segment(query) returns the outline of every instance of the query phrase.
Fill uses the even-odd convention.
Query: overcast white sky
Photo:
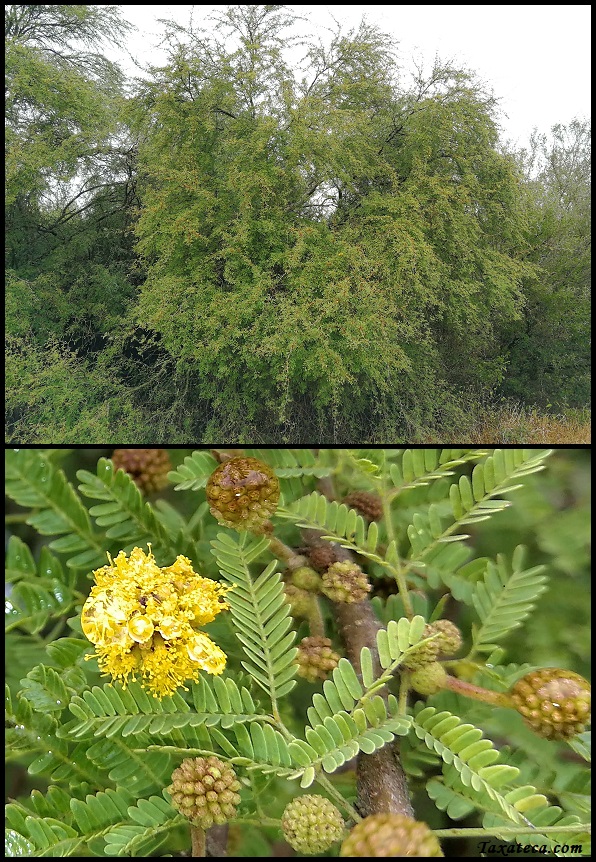
[[[501,100],[503,138],[525,145],[534,126],[546,133],[556,122],[565,124],[575,117],[588,118],[590,114],[590,51],[591,7],[587,5],[374,5],[366,7],[366,18],[398,39],[402,68],[410,69],[412,57],[422,58],[429,69],[435,55],[475,70]],[[128,39],[127,46],[130,53],[142,62],[165,63],[166,55],[157,48],[162,30],[157,18],[173,19],[187,25],[192,6],[122,5],[123,16],[138,28]],[[313,29],[333,25],[332,15],[347,28],[358,25],[364,7],[335,5],[323,6],[292,5],[287,8],[309,19]],[[194,6],[194,22],[198,23],[214,10],[225,6]],[[129,74],[139,74],[126,54],[113,55]]]

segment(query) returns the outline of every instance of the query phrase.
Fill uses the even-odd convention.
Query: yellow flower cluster
[[[219,612],[230,607],[222,597],[229,588],[196,574],[188,557],[179,556],[171,566],[159,568],[150,549],[148,554],[135,547],[128,558],[122,550],[113,561],[93,573],[96,583],[83,607],[81,621],[84,634],[95,646],[100,668],[107,674],[126,683],[129,676],[135,680],[139,674],[143,685],[156,697],[170,695],[187,680],[197,680],[200,670],[217,675],[222,673],[226,663],[226,654],[205,634],[196,628],[211,622]]]

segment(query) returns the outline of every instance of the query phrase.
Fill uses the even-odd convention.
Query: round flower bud
[[[289,845],[300,854],[309,855],[317,855],[326,851],[337,841],[342,837],[344,830],[344,821],[339,811],[334,804],[327,799],[319,795],[305,795],[296,798],[287,805],[282,816],[281,823],[284,836]]]
[[[350,562],[338,562],[333,564],[323,573],[321,590],[327,597],[336,602],[356,603],[364,601],[371,587],[366,575],[357,564]]]
[[[463,641],[461,633],[458,627],[449,620],[441,619],[436,621],[428,626],[428,632],[425,636],[438,633],[440,635],[433,642],[437,644],[439,653],[446,656],[452,656],[461,648]]]
[[[307,566],[301,566],[293,571],[291,574],[291,582],[297,587],[312,592],[316,592],[319,590],[321,583],[321,577],[315,570]]]
[[[206,488],[206,493],[211,512],[221,525],[239,530],[262,531],[264,524],[277,508],[280,492],[278,479],[272,469],[266,464],[254,458],[237,457],[223,462],[209,477]]]
[[[167,474],[172,468],[168,453],[165,449],[156,449],[148,448],[130,449],[122,448],[113,450],[111,458],[115,469],[122,469],[128,473],[143,493],[150,494],[162,490],[168,483]]]
[[[343,501],[348,507],[354,509],[365,518],[369,521],[377,521],[383,516],[383,506],[381,498],[375,493],[364,491],[353,491]]]
[[[328,542],[319,542],[308,547],[306,550],[311,564],[317,571],[322,572],[329,568],[329,566],[338,561],[336,553],[332,545]]]
[[[284,589],[286,599],[290,605],[290,609],[293,616],[298,617],[307,617],[311,611],[313,598],[307,591],[291,584],[285,584]]]
[[[571,671],[553,668],[543,668],[529,673],[516,682],[509,693],[513,705],[523,717],[525,722],[540,736],[550,739],[568,739],[585,730],[585,725],[589,721],[591,704],[591,686],[583,677]]]
[[[439,653],[438,638],[433,640],[416,646],[411,653],[404,658],[401,666],[413,671],[417,670],[428,664],[435,662]],[[423,640],[435,633],[430,625],[427,624],[424,629],[423,636]]]
[[[409,856],[430,858],[443,856],[438,840],[426,824],[409,818],[401,814],[382,813],[370,815],[356,824],[342,844],[339,856],[372,857],[400,857]]]
[[[437,662],[432,662],[413,672],[410,677],[410,683],[416,692],[423,695],[429,695],[434,694],[441,690],[444,686],[447,674],[443,666]]]
[[[298,674],[310,682],[314,682],[318,679],[324,680],[338,664],[340,656],[331,649],[331,639],[324,637],[312,636],[303,638],[298,647],[298,654],[295,660],[298,665]]]
[[[172,783],[168,790],[172,798],[172,805],[187,818],[204,829],[223,824],[235,817],[240,799],[238,792],[241,786],[232,767],[214,756],[185,759],[172,774]]]

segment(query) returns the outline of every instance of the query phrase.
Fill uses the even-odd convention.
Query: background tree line
[[[538,406],[584,406],[589,398],[589,125],[579,121],[533,136],[527,150],[509,153],[499,140],[495,99],[471,73],[441,63],[405,82],[395,58],[395,44],[377,28],[363,22],[357,30],[302,44],[303,70],[292,68],[284,57],[295,21],[283,5],[223,7],[207,33],[165,22],[170,61],[132,83],[101,53],[103,44],[124,40],[129,28],[115,6],[7,6],[6,11],[7,91],[7,438],[19,442],[79,442],[108,439],[131,443],[229,440],[265,442],[393,441],[431,429],[446,433],[465,428],[474,404],[487,393],[511,395]]]

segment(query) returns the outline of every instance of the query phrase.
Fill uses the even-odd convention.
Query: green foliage
[[[171,807],[165,790],[172,770],[182,757],[215,754],[233,764],[245,778],[239,821],[277,823],[284,806],[271,805],[271,786],[285,798],[289,789],[319,783],[351,815],[349,798],[342,798],[340,771],[357,755],[365,758],[401,737],[402,761],[416,798],[419,787],[450,821],[475,817],[489,835],[525,842],[528,828],[537,843],[586,841],[587,776],[576,762],[558,772],[555,744],[535,738],[512,711],[488,707],[447,692],[434,695],[433,706],[415,702],[413,710],[394,692],[404,658],[420,643],[426,621],[442,615],[444,589],[478,616],[469,626],[471,650],[465,658],[450,662],[481,684],[503,692],[532,665],[505,664],[495,641],[508,642],[514,630],[525,627],[545,588],[545,565],[525,565],[523,549],[501,539],[495,560],[477,553],[473,561],[460,528],[473,525],[477,537],[491,537],[520,493],[525,502],[517,511],[531,524],[533,507],[545,507],[532,482],[550,462],[548,450],[320,450],[316,457],[305,450],[246,450],[248,454],[266,459],[285,481],[284,501],[274,518],[288,542],[299,528],[316,529],[358,555],[372,580],[386,573],[420,587],[419,572],[427,570],[426,598],[413,591],[412,602],[419,614],[408,619],[402,596],[374,597],[373,604],[383,623],[370,647],[361,648],[357,668],[345,657],[316,691],[296,680],[296,625],[289,612],[278,562],[270,557],[269,538],[224,532],[210,520],[202,488],[216,461],[209,452],[199,450],[182,457],[170,477],[181,500],[195,501],[181,511],[166,500],[146,503],[131,478],[100,457],[96,472],[78,469],[79,491],[91,501],[89,510],[50,452],[23,449],[6,452],[7,490],[30,528],[51,540],[36,563],[26,542],[14,535],[8,545],[7,578],[12,587],[7,624],[13,651],[31,659],[21,678],[8,674],[6,760],[52,782],[50,790],[13,801],[7,807],[7,847],[12,855],[117,855],[144,855],[184,845],[185,822]],[[55,638],[55,633],[86,597],[76,573],[102,564],[105,552],[149,543],[164,563],[183,552],[210,575],[217,574],[230,586],[227,630],[218,622],[212,635],[228,646],[229,663],[222,677],[206,678],[161,700],[148,695],[140,683],[98,685],[95,663],[83,660],[90,650],[76,619],[68,622],[75,636]],[[308,488],[317,477],[333,477],[343,487],[369,488],[382,496],[393,523],[366,523],[355,511]],[[500,752],[486,735],[510,738],[518,753]],[[589,756],[586,734],[570,743],[580,756]],[[559,541],[549,533],[548,547],[558,555]]]
[[[480,628],[474,632],[474,648],[479,651],[492,652],[494,646],[492,642],[503,638],[513,629],[518,627],[533,609],[535,601],[546,588],[545,582],[547,578],[543,566],[535,566],[528,570],[522,569],[524,549],[520,545],[514,552],[512,562],[512,573],[508,574],[506,560],[499,554],[496,564],[489,561],[484,579],[477,582],[471,598],[482,624]]]
[[[83,483],[79,487],[82,494],[95,500],[110,501],[90,508],[89,513],[100,527],[108,527],[105,533],[107,539],[116,540],[121,547],[128,551],[133,547],[151,540],[155,542],[157,550],[170,549],[176,546],[176,539],[183,542],[183,536],[170,536],[167,525],[163,523],[158,513],[148,503],[144,503],[141,492],[130,476],[122,470],[115,470],[111,461],[107,459],[99,459],[96,476],[83,470],[77,472],[77,478]]]
[[[138,412],[132,401],[130,393],[116,379],[109,362],[94,368],[90,360],[81,359],[62,341],[52,337],[42,348],[28,338],[8,338],[6,358],[6,434],[8,443],[83,443],[91,439],[119,439],[138,443],[152,436],[152,424],[146,415]]]
[[[293,646],[295,638],[288,604],[285,600],[280,575],[274,575],[276,564],[274,560],[254,581],[250,573],[249,564],[257,559],[269,545],[268,540],[264,538],[249,544],[239,543],[222,532],[212,544],[217,563],[224,580],[233,588],[228,595],[231,613],[236,625],[236,633],[249,660],[241,663],[255,681],[271,698],[273,709],[277,710],[277,701],[292,690],[295,684],[297,649]]]
[[[354,509],[350,509],[344,504],[338,504],[336,500],[329,504],[327,500],[321,493],[313,491],[308,497],[304,497],[292,505],[291,509],[286,510],[282,508],[278,511],[279,516],[295,521],[297,526],[314,529],[319,528],[325,531],[325,537],[340,541],[343,547],[352,548],[358,547],[364,555],[378,562],[382,561],[380,556],[375,553],[378,537],[378,525],[374,522],[367,526],[366,522]]]
[[[330,474],[331,468],[318,460],[311,450],[305,449],[294,450],[286,449],[284,450],[268,450],[271,465],[275,468],[276,475],[281,479],[280,486],[282,494],[296,494],[301,487],[300,483],[295,481],[301,477],[312,476],[319,478]],[[178,466],[177,471],[172,471],[169,475],[170,481],[178,483],[174,490],[197,490],[205,486],[208,478],[218,464],[209,452],[199,451],[184,459],[184,463]],[[246,454],[250,457],[263,458],[263,451],[259,449],[247,449]]]
[[[591,131],[589,121],[574,120],[567,126],[555,125],[548,136],[534,131],[528,150],[520,151],[518,158],[526,173],[525,204],[529,219],[530,259],[540,266],[537,278],[529,279],[524,286],[527,298],[522,322],[510,330],[511,371],[504,389],[505,394],[519,396],[531,390],[535,404],[552,406],[582,406],[589,402],[591,363],[588,326],[590,299],[590,247],[591,213],[590,197]]]
[[[120,325],[134,290],[128,279],[132,255],[129,228],[133,201],[132,148],[123,144],[127,134],[120,124],[122,75],[116,66],[99,52],[103,42],[118,42],[129,29],[114,6],[8,5],[5,12],[7,79],[6,83],[7,191],[6,199],[7,297],[9,396],[7,407],[7,437],[27,441],[109,439],[116,426],[123,437],[145,435],[139,415],[131,422],[131,396],[118,389],[111,367],[95,367],[95,356],[106,343],[108,334]],[[69,374],[79,378],[78,386],[64,380]]]
[[[79,49],[83,43],[90,49],[106,38],[118,39],[129,27],[119,19],[117,7],[9,5],[5,11],[5,22],[7,70],[7,202],[12,205],[19,196],[39,195],[47,189],[52,171],[60,182],[74,177],[81,160],[89,155],[90,147],[104,144],[110,131],[110,100],[119,85],[119,72],[115,66],[99,54]]]
[[[42,535],[60,535],[48,546],[57,551],[70,555],[69,564],[74,567],[90,566],[103,560],[102,546],[91,526],[89,515],[72,486],[66,479],[62,470],[56,468],[40,453],[34,450],[15,450],[6,451],[6,491],[18,505],[34,509],[27,522]]]
[[[8,7],[10,250],[7,380],[10,438],[16,442],[118,440],[209,439],[293,440],[391,439],[450,408],[453,386],[499,383],[509,356],[503,341],[516,327],[538,264],[560,290],[585,216],[583,160],[575,170],[562,143],[543,170],[544,200],[537,186],[529,225],[514,162],[498,152],[492,102],[470,75],[439,65],[407,93],[396,89],[392,45],[369,25],[309,49],[310,77],[298,81],[280,55],[289,14],[280,7],[231,7],[219,14],[226,43],[202,37],[174,45],[170,59],[121,110],[140,143],[140,154],[109,149],[110,107],[117,100],[117,76],[99,56],[76,51],[69,42],[76,29],[87,43],[117,21],[113,7]],[[83,453],[21,448],[6,451],[6,490],[11,503],[7,557],[6,762],[32,785],[7,805],[7,855],[150,855],[188,852],[188,826],[171,806],[166,791],[172,771],[184,757],[217,755],[235,766],[243,784],[236,839],[258,828],[257,852],[270,853],[286,801],[316,783],[352,822],[359,817],[354,769],[401,738],[401,760],[416,810],[434,802],[436,829],[460,819],[492,836],[552,843],[587,839],[589,735],[554,744],[534,736],[515,712],[444,691],[422,704],[411,691],[403,659],[420,644],[426,622],[448,616],[462,628],[467,655],[444,662],[450,675],[501,693],[531,667],[552,663],[588,671],[588,512],[585,453],[534,449],[244,449],[270,464],[281,480],[282,502],[272,518],[275,539],[220,529],[209,513],[204,487],[217,462],[213,450],[177,451],[169,486],[155,503],[146,501],[131,478],[100,456],[95,470]],[[229,611],[211,624],[210,634],[229,656],[225,670],[158,700],[137,681],[124,686],[101,679],[78,617],[89,590],[90,573],[120,551],[151,545],[160,566],[186,555],[201,574],[224,582]],[[285,598],[291,567],[312,539],[336,544],[359,562],[372,584],[372,616],[354,629],[367,638],[355,648],[345,616],[358,611],[313,596],[313,614],[298,622]],[[87,319],[103,334],[129,312],[162,339],[154,376],[135,393],[125,380],[135,361],[124,356],[130,321],[95,363],[76,354],[52,334],[80,335]],[[297,678],[296,643],[309,632],[328,637],[345,656],[320,686]],[[108,185],[78,211],[74,199],[43,209],[40,195],[53,180],[68,182],[82,169],[90,181],[108,163]],[[380,496],[384,517],[370,523],[341,500],[354,489]],[[129,309],[134,256],[129,229],[139,203],[136,237],[145,265],[138,304]],[[559,215],[568,245],[551,254],[536,252],[536,236],[552,238]],[[554,174],[565,167],[569,222],[554,195]],[[118,171],[139,168],[139,189],[116,192]],[[582,297],[583,256],[568,288]],[[33,106],[19,137],[17,120],[28,98]],[[536,321],[545,301],[536,288]]]
[[[469,460],[474,460],[482,456],[478,450],[455,449],[405,449],[401,459],[389,465],[389,477],[395,488],[395,493],[421,485],[428,485],[431,480],[454,474],[452,468],[464,463]]]
[[[436,586],[436,573],[456,592],[456,598],[466,600],[457,587],[464,587],[453,575],[455,561],[464,562],[469,554],[463,551],[462,558],[448,546],[469,538],[467,534],[453,534],[462,527],[485,520],[510,505],[508,499],[493,499],[517,489],[519,485],[510,484],[524,476],[543,469],[543,462],[551,450],[496,450],[473,468],[471,480],[465,475],[448,487],[449,510],[443,503],[433,502],[414,514],[406,532],[412,548],[404,562],[405,570],[422,567],[428,569],[429,581]],[[356,511],[336,502],[329,503],[323,495],[315,491],[288,507],[279,507],[278,516],[292,521],[299,526],[322,530],[325,538],[337,541],[343,547],[353,550],[377,564],[396,578],[399,566],[397,540],[392,538],[381,555],[378,551],[380,532],[376,522],[367,523]],[[399,462],[389,465],[389,479],[398,486],[390,493],[391,498],[402,489],[426,485],[433,479],[453,474],[453,467],[484,456],[484,451],[465,453],[462,457],[453,459],[454,455],[464,454],[456,450],[444,450],[440,457],[437,450],[420,450],[415,456],[411,450],[405,450]],[[452,523],[444,528],[443,519],[446,514]]]
[[[498,391],[530,403],[582,406],[590,397],[587,343],[589,252],[589,128],[580,121],[554,129],[552,143],[536,133],[527,152],[510,154],[497,138],[496,101],[472,73],[439,61],[408,83],[398,68],[396,46],[384,31],[364,21],[351,31],[331,30],[324,41],[295,36],[296,16],[283,6],[230,6],[216,10],[208,33],[163,20],[168,61],[125,88],[122,72],[100,52],[110,43],[119,44],[129,28],[115,6],[7,6],[6,11],[7,103],[7,320],[10,378],[6,437],[26,442],[119,439],[143,442],[228,439],[258,444],[439,439],[469,426],[472,405]],[[63,387],[64,367],[93,379],[93,386]],[[304,49],[303,63],[290,68],[284,49],[295,43]]]
[[[437,712],[433,707],[418,710],[413,723],[415,734],[439,754],[448,768],[444,771],[447,785],[456,781],[456,773],[459,780],[464,787],[470,788],[470,796],[474,792],[487,795],[499,811],[505,813],[510,820],[521,825],[527,821],[517,812],[529,806],[512,806],[496,789],[508,784],[518,775],[514,767],[494,763],[498,758],[498,753],[489,740],[482,739],[482,731],[468,724],[462,724],[458,717],[446,712]]]
[[[341,659],[330,680],[323,682],[323,694],[315,694],[307,713],[310,726],[305,729],[306,742],[298,739],[289,744],[290,753],[298,763],[306,767],[301,783],[303,787],[310,786],[316,775],[316,767],[319,763],[325,773],[333,773],[360,751],[371,754],[393,740],[395,735],[406,735],[410,725],[409,717],[401,714],[397,700],[392,694],[386,701],[377,693],[388,681],[410,647],[417,644],[423,631],[424,621],[423,617],[415,617],[410,625],[404,617],[397,623],[392,619],[386,629],[379,629],[376,643],[380,663],[385,673],[378,677],[374,674],[372,657],[369,647],[363,647],[360,657],[361,680],[348,660]]]
[[[170,64],[143,94],[145,139],[139,155],[147,176],[137,230],[140,252],[148,262],[148,277],[142,288],[138,317],[160,333],[168,350],[194,367],[197,393],[213,402],[218,413],[232,401],[250,421],[300,428],[301,439],[330,415],[336,426],[323,435],[338,440],[371,419],[376,401],[385,404],[375,422],[394,414],[398,424],[428,418],[443,387],[468,380],[448,369],[441,355],[465,354],[470,379],[495,362],[495,306],[505,321],[518,316],[519,281],[528,268],[516,258],[521,230],[515,190],[517,178],[511,163],[497,153],[491,103],[470,76],[447,67],[436,67],[418,92],[397,95],[391,86],[395,71],[391,42],[377,29],[364,24],[346,37],[335,34],[328,49],[311,47],[311,83],[300,82],[272,48],[288,21],[274,10],[250,21],[240,12],[227,22],[242,42],[251,26],[251,49],[224,49],[220,43],[201,40],[186,45],[181,33]],[[304,404],[306,393],[313,393],[311,409]]]
[[[43,547],[37,567],[27,545],[16,536],[11,536],[8,542],[6,558],[6,582],[14,585],[10,593],[10,606],[5,608],[7,632],[17,627],[33,634],[38,632],[46,625],[49,618],[62,617],[73,604],[73,595],[74,580],[71,573],[64,570],[57,558]]]
[[[192,455],[185,458],[183,464],[179,465],[176,471],[172,471],[168,477],[172,482],[176,482],[175,490],[187,490],[185,489],[197,490],[205,486],[208,479],[217,466],[217,461],[210,453],[202,451],[196,451]]]
[[[6,331],[9,338],[25,338],[33,332],[39,341],[45,344],[49,338],[67,318],[69,312],[65,298],[60,295],[56,289],[56,277],[49,273],[43,274],[34,280],[29,281],[18,277],[14,272],[8,271],[6,275]],[[39,310],[40,304],[46,311],[45,315],[40,317]]]
[[[482,738],[482,731],[469,724],[462,724],[457,716],[430,708],[419,710],[414,720],[414,730],[430,749],[434,750],[444,759],[443,780],[432,778],[427,785],[427,792],[440,809],[445,810],[456,820],[471,812],[470,802],[478,809],[486,811],[482,824],[499,837],[499,826],[514,825],[535,827],[531,841],[537,845],[555,842],[566,843],[565,834],[556,834],[553,824],[561,826],[578,825],[578,833],[573,842],[588,839],[588,833],[581,834],[581,819],[576,815],[563,815],[559,806],[549,806],[547,798],[530,785],[511,787],[520,773],[517,767],[499,762],[499,755],[490,741]],[[528,838],[521,835],[512,837],[524,846]],[[540,833],[540,826],[551,826],[548,835]]]
[[[129,807],[127,814],[128,818],[138,825],[119,826],[109,831],[106,837],[106,855],[114,856],[123,855],[135,855],[142,856],[154,853],[166,839],[177,819],[173,817],[171,805],[159,797],[153,796],[148,799],[140,800],[139,805]]]

